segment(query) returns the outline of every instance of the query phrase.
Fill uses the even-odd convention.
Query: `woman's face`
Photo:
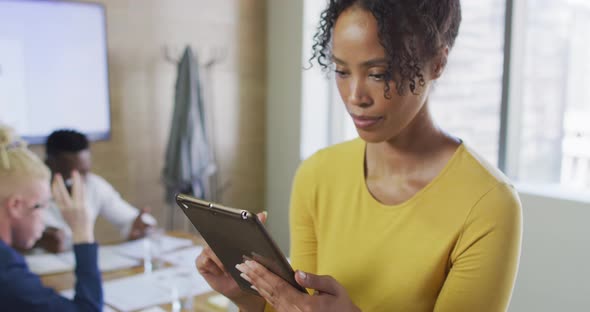
[[[395,139],[412,122],[424,105],[429,91],[429,76],[427,72],[423,73],[426,85],[419,89],[419,94],[415,95],[408,91],[404,96],[397,95],[395,83],[390,82],[390,99],[385,98],[384,92],[385,84],[384,79],[387,68],[386,53],[378,38],[378,27],[377,22],[371,13],[362,9],[353,7],[346,10],[339,16],[334,26],[332,51],[335,64],[337,87],[348,112],[352,118],[360,137],[366,141],[375,143]]]
[[[28,249],[32,247],[38,239],[40,239],[44,230],[44,224],[42,216],[43,211],[48,205],[50,198],[50,190],[48,180],[35,179],[30,184],[20,195],[19,207],[16,207],[15,212],[12,217],[12,245],[19,248]]]

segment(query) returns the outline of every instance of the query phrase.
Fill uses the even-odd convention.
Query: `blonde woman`
[[[70,196],[60,175],[56,175],[50,188],[50,172],[43,162],[26,147],[26,143],[14,135],[10,128],[0,125],[0,290],[0,311],[101,311],[103,305],[101,279],[97,264],[97,248],[93,234],[93,223],[85,208],[80,175],[76,172],[72,173],[74,184]],[[30,272],[23,258],[14,248],[26,249],[31,248],[40,237],[44,229],[42,213],[50,201],[52,192],[55,200],[66,220],[72,229],[76,262],[76,294],[73,300],[69,300],[59,295],[51,289],[44,287],[38,277]]]

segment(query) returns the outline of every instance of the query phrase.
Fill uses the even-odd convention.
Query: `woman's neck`
[[[437,159],[441,154],[450,149],[447,147],[454,147],[458,146],[460,142],[456,139],[451,137],[437,127],[432,118],[428,106],[427,101],[415,117],[406,128],[395,137],[385,142],[370,144],[367,145],[367,160],[371,159],[372,164],[367,163],[367,169],[371,167],[382,173],[395,173],[412,171],[421,167],[430,160]]]

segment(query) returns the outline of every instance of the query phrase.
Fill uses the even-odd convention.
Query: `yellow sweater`
[[[294,268],[322,275],[331,275],[346,288],[354,303],[364,311],[403,311],[471,312],[506,311],[509,302],[518,266],[521,240],[521,210],[519,198],[505,176],[481,159],[464,144],[460,146],[442,172],[427,186],[404,203],[392,206],[384,205],[374,199],[366,187],[363,170],[365,143],[360,138],[321,150],[301,164],[294,180],[290,212],[291,242],[291,258]]]

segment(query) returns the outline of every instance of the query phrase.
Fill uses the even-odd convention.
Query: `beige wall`
[[[268,103],[266,124],[268,128],[266,149],[267,169],[266,179],[267,183],[266,203],[269,213],[269,230],[279,246],[288,254],[289,241],[288,213],[291,184],[295,171],[300,162],[301,104],[301,96],[303,25],[303,1],[281,0],[273,0],[268,3],[267,19],[268,27],[268,87],[267,91]]]
[[[265,173],[265,39],[265,0],[226,0],[220,1],[196,0],[99,0],[106,6],[112,129],[112,140],[93,144],[94,171],[108,180],[131,203],[139,207],[148,206],[163,225],[166,208],[163,202],[163,190],[160,179],[173,104],[176,67],[164,59],[163,47],[168,46],[174,54],[180,55],[185,44],[190,44],[197,53],[204,53],[205,58],[211,57],[214,49],[222,50],[226,57],[221,63],[211,68],[208,80],[207,108],[213,119],[216,152],[220,166],[220,183],[229,183],[229,187],[220,199],[224,204],[260,211],[264,205]],[[103,241],[116,238],[110,226],[100,219],[97,227],[98,237]]]

